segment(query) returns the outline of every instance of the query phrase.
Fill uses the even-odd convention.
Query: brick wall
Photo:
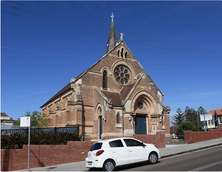
[[[165,148],[165,132],[163,131],[158,131],[157,130],[156,135],[143,135],[135,134],[133,137],[136,139],[143,141],[145,143],[151,143],[155,145],[159,148]]]
[[[185,131],[184,134],[184,140],[186,144],[187,144],[203,141],[212,139],[221,138],[222,136],[222,129],[211,129],[211,130],[204,132],[206,131],[195,132],[189,131]]]
[[[69,163],[73,162],[84,161],[86,157],[88,152],[94,143],[93,141],[68,141],[67,145],[30,145],[30,168],[49,166],[60,164]],[[23,149],[1,149],[1,171],[10,171],[17,170],[28,169],[28,145],[23,145]],[[154,135],[134,135],[134,138],[138,139],[146,143],[151,143],[155,144],[159,148],[165,148],[165,133],[161,131]]]
[[[94,142],[88,141],[68,141],[67,145],[31,145],[30,148],[30,168],[49,166],[60,164],[73,162],[84,161],[86,157],[88,152],[92,146]],[[1,152],[1,171],[7,171],[18,170],[27,169],[28,167],[28,147],[27,145],[23,145],[23,149],[2,149]]]

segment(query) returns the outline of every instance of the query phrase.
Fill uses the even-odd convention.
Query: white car
[[[124,138],[118,138],[103,140],[96,142],[92,147],[88,153],[88,155],[85,160],[86,166],[86,168],[103,168],[103,170],[108,171],[112,171],[114,170],[116,166],[124,165],[138,162],[147,161],[152,164],[156,163],[161,156],[159,150],[155,145],[151,144],[146,144],[136,139],[127,137],[122,137]]]

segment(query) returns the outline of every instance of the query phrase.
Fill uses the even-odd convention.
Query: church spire
[[[112,20],[110,30],[108,39],[106,48],[106,52],[105,53],[109,52],[116,44],[118,41],[118,40],[114,24],[113,20],[114,16],[112,12],[111,18]]]

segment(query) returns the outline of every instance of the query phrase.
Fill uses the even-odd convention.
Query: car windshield
[[[97,150],[101,149],[102,145],[102,143],[95,143],[90,150],[91,151]]]

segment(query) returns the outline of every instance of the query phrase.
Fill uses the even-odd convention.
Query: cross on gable
[[[113,17],[114,19],[113,11],[111,17],[112,19],[112,23],[113,21]]]
[[[120,33],[120,37],[121,35],[120,39],[123,40],[123,33]]]

